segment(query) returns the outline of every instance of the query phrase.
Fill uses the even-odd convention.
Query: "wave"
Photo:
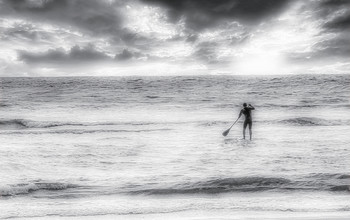
[[[195,194],[199,193],[208,194],[213,194],[229,192],[237,192],[259,191],[270,190],[280,188],[285,185],[291,182],[290,180],[283,178],[254,177],[242,177],[240,178],[228,178],[212,180],[202,182],[198,182],[193,184],[184,185],[180,187],[168,188],[161,188],[143,189],[130,191],[131,194],[186,194]]]
[[[238,178],[227,178],[211,180],[187,184],[178,185],[166,188],[131,189],[126,193],[133,194],[160,195],[183,194],[213,194],[233,192],[255,192],[271,190],[293,191],[294,190],[303,191],[307,190],[320,191],[345,191],[350,192],[350,185],[340,180],[336,185],[334,179],[327,181],[326,180],[320,181],[315,181],[315,179],[305,179],[302,181],[294,181],[285,178],[267,177],[240,177]],[[338,180],[344,177],[349,178],[347,175],[336,176]]]
[[[340,185],[338,186],[334,186],[329,189],[332,191],[349,191],[350,193],[350,185]]]
[[[0,187],[0,196],[10,196],[26,194],[41,190],[46,190],[51,191],[64,190],[70,188],[75,188],[78,186],[71,184],[54,182],[50,183],[38,182],[40,183],[25,183],[14,185],[10,185],[2,187]]]
[[[103,133],[135,133],[150,132],[169,131],[173,129],[169,129],[165,128],[163,129],[134,129],[130,130],[120,129],[65,129],[55,130],[37,131],[33,130],[22,132],[24,131],[8,131],[2,132],[0,133],[9,134],[58,134],[84,134]]]
[[[311,101],[313,100],[308,101],[306,100],[300,101],[300,104],[280,103],[276,104],[272,103],[265,103],[258,106],[261,110],[262,108],[267,109],[281,109],[279,108],[286,109],[295,110],[295,109],[299,110],[300,109],[313,109],[324,107],[330,107],[330,104],[332,107],[341,108],[347,108],[350,106],[347,102],[349,101],[346,98],[342,99],[336,98],[338,99],[330,99],[326,101]],[[240,106],[226,104],[222,105],[221,106],[226,108],[233,107],[240,107]],[[257,93],[262,94],[264,93],[260,92],[250,92],[253,94]],[[220,107],[220,105],[217,105],[217,107]]]
[[[158,96],[153,96],[149,95],[147,96],[145,97],[147,98],[152,99],[161,98]]]
[[[23,120],[19,119],[14,119],[12,120],[4,120],[0,121],[0,126],[2,127],[9,126],[22,127],[26,127],[26,125]]]
[[[8,120],[0,120],[0,127],[15,128],[46,128],[62,126],[82,126],[85,125],[81,123],[65,122],[42,122],[29,120],[21,119],[10,119]]]
[[[112,193],[121,194],[137,195],[141,194],[146,195],[170,195],[193,194],[216,194],[238,192],[242,193],[247,192],[252,193],[266,191],[315,191],[350,192],[350,174],[332,174],[323,173],[319,174],[311,174],[307,176],[301,176],[291,179],[280,177],[273,177],[251,176],[241,177],[221,178],[209,179],[196,182],[177,182],[164,188],[164,182],[159,185],[153,182],[141,183],[130,183],[119,188],[104,188],[108,191],[101,191],[102,188],[95,186],[90,186],[82,184],[77,185],[73,184],[56,182],[42,182],[26,183],[14,185],[9,185],[4,187],[0,187],[0,196],[11,196],[27,194],[42,190],[53,191],[58,191],[73,188],[77,190],[88,189],[88,193],[108,194]]]
[[[323,179],[330,179],[339,180],[346,179],[350,179],[350,174],[335,173],[331,174],[327,173],[317,173],[315,174],[310,174],[309,176],[310,178]]]
[[[328,120],[319,118],[311,117],[295,117],[297,118],[292,118],[278,121],[278,123],[286,124],[290,125],[305,126],[331,126],[344,125],[348,125],[350,124],[349,120]]]
[[[36,121],[24,119],[13,119],[1,120],[0,118],[0,128],[15,128],[19,129],[32,128],[50,128],[68,126],[76,126],[74,127],[82,126],[86,127],[99,126],[103,126],[124,125],[139,125],[137,126],[144,125],[163,124],[165,123],[145,122],[119,122],[121,123],[115,122],[68,122],[46,121]]]
[[[287,108],[292,109],[309,108],[315,108],[326,105],[327,104],[323,104],[307,103],[301,105],[285,104],[277,104],[268,103],[258,106],[261,108],[274,108],[272,109],[279,108]]]
[[[294,117],[296,118],[291,118],[280,120],[254,120],[254,123],[261,124],[278,124],[294,126],[335,126],[350,125],[350,120],[338,120],[340,119],[334,120],[329,120],[320,118],[312,117]],[[226,121],[211,121],[213,122],[207,122],[199,124],[202,126],[225,125],[229,123]],[[237,122],[238,123],[243,123],[243,119]]]
[[[200,126],[222,126],[228,123],[225,121],[184,121],[166,122],[162,121],[138,122],[136,121],[132,122],[76,122],[64,121],[60,122],[56,121],[38,121],[23,119],[0,119],[0,129],[20,129],[43,128],[70,127],[76,129],[84,127],[83,129],[89,132],[85,127],[108,126],[137,126],[160,125],[172,125],[181,124],[196,123]],[[295,117],[297,118],[292,118],[280,120],[265,120],[261,121],[257,120],[256,123],[267,124],[281,124],[297,126],[329,126],[350,125],[350,120],[330,120],[313,117]],[[242,123],[242,120],[239,122],[237,123]],[[125,130],[127,132],[129,131]]]

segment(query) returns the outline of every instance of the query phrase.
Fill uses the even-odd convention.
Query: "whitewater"
[[[292,75],[288,76],[236,76],[106,77],[0,78],[0,219],[71,219],[101,218],[120,219],[235,219],[250,218],[254,219],[283,218],[350,218],[350,212],[350,86],[350,77],[346,75]],[[226,138],[221,134],[236,120],[244,102],[250,103],[257,109],[253,111],[253,141],[242,139],[243,118],[233,127]]]

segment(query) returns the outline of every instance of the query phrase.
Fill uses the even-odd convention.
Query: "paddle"
[[[222,133],[223,136],[227,136],[230,131],[230,130],[237,121],[238,121],[239,117],[238,117],[236,121],[231,125],[231,127]]]

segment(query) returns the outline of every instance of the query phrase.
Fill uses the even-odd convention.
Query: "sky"
[[[350,74],[350,0],[0,0],[0,76],[101,76],[154,75],[251,75],[316,74]]]

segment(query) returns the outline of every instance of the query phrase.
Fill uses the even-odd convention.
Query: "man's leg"
[[[244,120],[243,129],[243,139],[245,139],[245,131],[248,123],[245,121]]]
[[[252,138],[252,122],[249,122],[249,127],[250,141]]]

